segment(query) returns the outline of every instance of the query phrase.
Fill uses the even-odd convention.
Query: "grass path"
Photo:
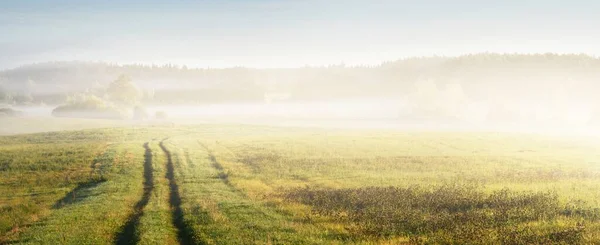
[[[136,228],[137,238],[139,238],[138,244],[179,244],[177,237],[177,228],[173,225],[170,204],[170,194],[169,181],[166,176],[167,170],[167,156],[161,149],[159,144],[154,141],[149,144],[152,154],[152,161],[153,188],[148,202]]]
[[[127,222],[123,227],[120,233],[116,237],[115,243],[120,245],[123,244],[136,244],[139,240],[138,234],[136,233],[136,229],[139,224],[141,218],[144,213],[144,209],[148,203],[152,192],[154,188],[154,180],[152,164],[152,151],[149,146],[149,141],[144,144],[145,153],[144,154],[144,191],[141,199],[135,204],[133,212],[129,217]]]
[[[174,170],[174,166],[171,153],[165,145],[164,140],[159,143],[160,147],[165,155],[167,160],[166,165],[167,170],[166,175],[167,180],[168,178],[170,191],[169,198],[173,225],[177,228],[178,242],[183,245],[196,244],[192,238],[192,233],[189,227],[185,223],[183,217],[183,211],[181,207],[181,198],[178,185],[175,179]]]

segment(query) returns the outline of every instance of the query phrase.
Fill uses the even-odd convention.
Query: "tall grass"
[[[525,243],[556,244],[583,244],[586,223],[596,222],[600,216],[600,209],[587,209],[574,212],[568,207],[561,205],[556,194],[546,192],[532,193],[524,193],[502,190],[487,194],[474,188],[463,186],[443,186],[428,189],[416,186],[408,188],[388,187],[369,187],[354,189],[316,189],[306,188],[292,190],[284,195],[286,200],[299,202],[311,206],[315,214],[330,217],[334,220],[343,223],[357,237],[376,237],[409,236],[414,243],[449,244],[521,244]]]

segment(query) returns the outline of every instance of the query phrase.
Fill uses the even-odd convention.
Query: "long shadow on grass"
[[[138,234],[136,233],[136,229],[143,214],[144,209],[148,202],[149,202],[150,196],[154,187],[153,182],[152,152],[149,146],[148,141],[144,145],[145,150],[144,171],[144,191],[141,199],[135,204],[133,213],[128,217],[128,221],[122,228],[120,233],[116,237],[115,244],[121,245],[122,244],[136,244],[139,240]]]
[[[73,204],[77,202],[81,201],[88,197],[92,196],[89,190],[93,188],[106,181],[106,179],[96,179],[90,181],[78,184],[76,187],[59,200],[53,205],[53,209],[59,209],[67,205]]]
[[[228,175],[224,170],[223,166],[217,161],[216,157],[210,148],[200,142],[198,142],[199,145],[207,151],[209,159],[210,159],[212,167],[216,169],[218,173],[218,177],[221,181],[232,189],[232,190],[237,191],[242,194],[244,193],[240,192],[229,182]]]
[[[171,153],[164,145],[164,140],[159,143],[161,148],[165,154],[167,159],[167,170],[166,177],[169,181],[170,193],[169,197],[172,214],[172,221],[177,230],[179,243],[184,245],[191,244],[196,244],[193,238],[193,232],[192,228],[187,225],[184,220],[183,215],[183,211],[181,207],[181,197],[179,192],[179,188],[176,182],[174,174],[174,168]]]

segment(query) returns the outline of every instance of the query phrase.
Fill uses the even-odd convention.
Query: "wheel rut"
[[[139,201],[135,204],[133,212],[128,218],[127,222],[125,224],[122,228],[120,233],[116,237],[115,244],[119,245],[132,244],[137,244],[139,241],[139,234],[136,233],[136,229],[139,224],[140,220],[144,213],[144,209],[148,203],[152,192],[154,188],[154,180],[152,162],[152,151],[149,146],[149,142],[145,142],[143,146],[145,148],[144,161],[144,189],[142,197]]]
[[[193,232],[191,228],[186,224],[183,218],[183,211],[181,207],[181,198],[179,190],[179,186],[177,184],[174,173],[174,166],[171,153],[168,149],[164,144],[165,139],[159,143],[160,148],[161,148],[165,155],[167,160],[166,164],[167,170],[165,177],[168,179],[170,192],[169,195],[169,199],[171,210],[172,220],[173,224],[177,230],[178,240],[180,244],[185,245],[196,244],[193,238]]]

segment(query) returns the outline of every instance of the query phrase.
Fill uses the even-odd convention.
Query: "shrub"
[[[95,96],[77,96],[68,103],[60,106],[56,108],[52,111],[52,116],[63,117],[89,118],[108,119],[123,119],[127,117],[127,114],[121,109]]]
[[[0,117],[10,117],[19,116],[23,114],[23,112],[16,110],[15,110],[11,108],[0,108]]]

